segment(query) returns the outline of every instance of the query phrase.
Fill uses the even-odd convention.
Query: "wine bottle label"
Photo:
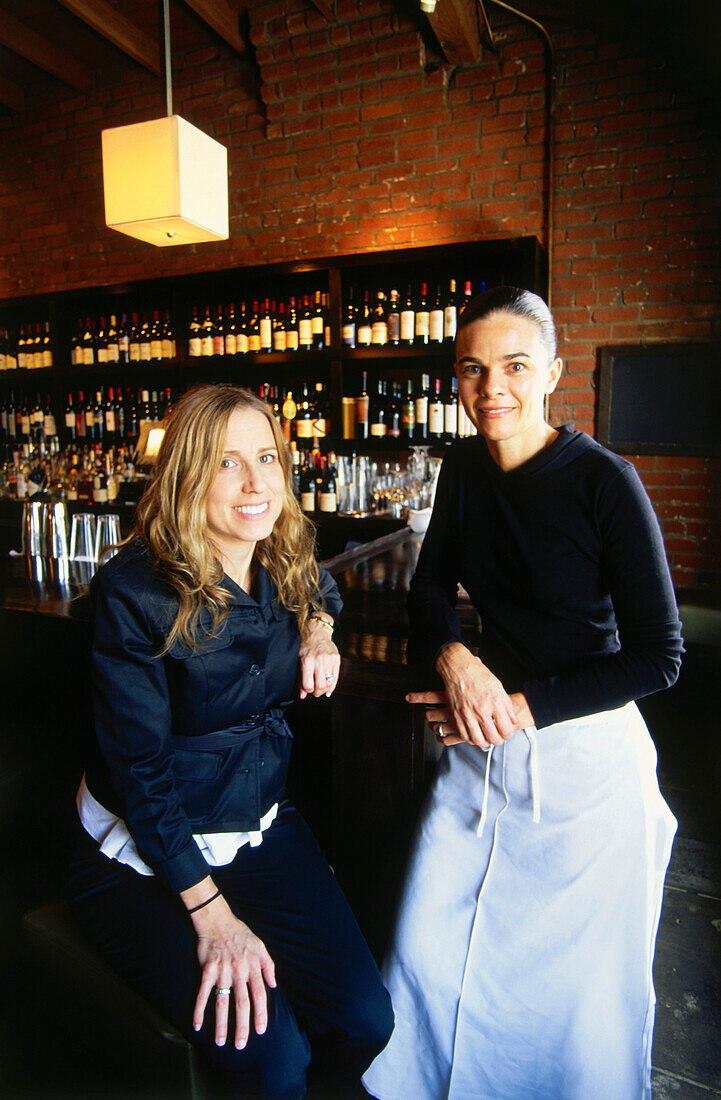
[[[324,335],[324,321],[322,316],[314,315],[311,321],[312,334],[317,335]]]
[[[456,306],[446,306],[444,313],[444,338],[448,340],[454,340],[456,336],[457,322],[457,311]]]
[[[263,350],[270,350],[272,346],[272,327],[270,317],[265,317],[260,319],[260,345]]]
[[[18,349],[17,360],[19,369],[26,369],[26,354],[24,350]]]
[[[414,402],[409,404],[404,404],[402,410],[401,423],[404,430],[407,434],[415,427],[416,418],[415,417],[415,406]]]
[[[175,358],[173,342],[170,338],[164,338],[161,342],[161,357],[164,359],[171,359]]]
[[[129,360],[132,362],[136,362],[140,361],[140,346],[137,342],[131,341],[129,345]]]
[[[296,438],[309,439],[313,438],[313,425],[314,423],[312,419],[298,419],[296,422]]]
[[[367,396],[359,396],[356,400],[356,420],[358,424],[365,424],[368,422],[369,408],[369,397]]]
[[[388,317],[388,341],[393,344],[398,344],[401,335],[400,318],[400,313],[390,313]]]
[[[429,337],[431,342],[437,342],[441,343],[443,341],[444,323],[444,313],[440,310],[435,310],[430,313],[429,328]]]
[[[116,420],[114,411],[110,410],[105,413],[105,427],[106,431],[114,433],[116,430]]]
[[[455,402],[448,402],[444,408],[444,429],[446,434],[452,436],[456,436],[458,429],[458,404]]]
[[[312,345],[312,328],[310,319],[304,318],[299,321],[299,345],[306,347]]]
[[[283,328],[277,327],[273,333],[273,349],[277,352],[285,352],[287,349],[286,333]]]
[[[370,428],[370,432],[372,436],[377,437],[385,437],[387,433],[387,427],[385,423],[380,423],[376,422],[371,424]]]
[[[235,333],[229,333],[225,335],[224,348],[224,353],[227,355],[235,355],[237,352],[237,337]]]
[[[428,425],[430,433],[435,435],[439,435],[443,434],[444,428],[444,405],[434,402],[429,405],[428,412]]]
[[[87,347],[83,349],[83,365],[93,365],[95,360],[94,353],[94,349],[91,347]]]
[[[299,345],[298,330],[296,329],[291,329],[286,331],[286,349],[289,351],[298,350]]]
[[[251,353],[260,351],[260,337],[259,332],[250,334],[248,338],[248,351]]]
[[[323,439],[328,433],[328,424],[325,417],[318,417],[313,422],[313,435]]]
[[[119,363],[119,347],[117,342],[108,344],[107,350],[107,362],[112,363]]]
[[[70,429],[75,428],[76,424],[76,416],[74,412],[66,412],[65,417],[65,426]]]
[[[200,338],[197,334],[189,337],[188,350],[188,355],[191,357],[199,357],[201,354],[201,343]]]
[[[162,339],[153,339],[150,343],[150,358],[155,359],[162,359]]]
[[[425,425],[428,421],[428,399],[425,395],[416,399],[415,405],[416,417],[416,423],[420,425]]]
[[[44,349],[43,354],[43,367],[52,367],[53,363],[53,358],[51,349]]]
[[[30,435],[30,419],[29,415],[21,415],[21,433],[25,435]]]
[[[103,346],[97,348],[97,360],[100,365],[108,362],[107,354],[107,347],[101,347]]]
[[[400,317],[400,339],[406,342],[413,342],[415,330],[415,311],[409,310],[401,312]]]
[[[321,490],[319,497],[319,510],[323,512],[337,512],[337,495],[335,491],[330,492]]]
[[[300,502],[302,511],[307,512],[315,511],[315,490],[307,490],[301,492]]]
[[[347,323],[343,325],[342,332],[342,340],[344,345],[353,349],[356,345],[356,327],[355,323]]]
[[[153,357],[151,354],[151,349],[152,345],[150,341],[147,341],[140,344],[140,360],[149,362]]]
[[[51,437],[57,434],[56,424],[55,419],[53,414],[46,414],[43,420],[43,426],[46,437]]]
[[[239,333],[236,338],[237,354],[246,354],[249,350],[249,340],[246,333]]]
[[[379,346],[385,346],[388,342],[388,329],[387,322],[383,321],[374,321],[371,331],[371,344]]]
[[[372,325],[363,323],[357,329],[357,341],[359,346],[370,346],[372,341]]]
[[[202,336],[200,341],[201,351],[201,356],[208,357],[213,356],[213,341],[212,336],[208,335]]]
[[[420,311],[416,313],[415,328],[415,337],[427,338],[429,335],[430,322],[429,313],[426,311]]]

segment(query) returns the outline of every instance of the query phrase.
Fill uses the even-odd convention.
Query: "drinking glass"
[[[111,549],[121,540],[120,523],[120,518],[118,514],[98,515],[95,541],[94,554],[95,560],[99,562],[107,560],[115,554],[118,550]]]
[[[88,513],[78,513],[72,517],[71,534],[70,559],[77,561],[91,562],[96,560],[95,553],[96,532],[95,525],[95,515]]]

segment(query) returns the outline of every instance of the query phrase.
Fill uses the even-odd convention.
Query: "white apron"
[[[665,873],[677,825],[656,784],[656,750],[634,703],[620,709],[517,734],[490,754],[467,744],[445,749],[414,838],[395,929],[383,969],[397,1019],[391,1041],[362,1078],[367,1091],[381,1100],[647,1100],[650,1096],[651,1046],[655,1000],[652,981],[652,961]]]

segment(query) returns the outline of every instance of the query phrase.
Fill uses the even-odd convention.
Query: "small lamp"
[[[167,117],[102,131],[102,148],[105,220],[108,227],[159,247],[229,239],[227,149],[172,111],[172,95],[168,0],[163,0],[165,40],[165,62]]]
[[[165,432],[161,422],[153,420],[143,420],[140,425],[140,431],[134,454],[134,460],[137,465],[154,465],[158,455]]]

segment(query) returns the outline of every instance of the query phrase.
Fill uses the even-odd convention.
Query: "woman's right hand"
[[[443,680],[446,691],[445,716],[441,718],[461,740],[486,748],[492,745],[500,745],[511,738],[519,726],[513,703],[500,680],[475,656],[461,643],[451,643],[441,650],[436,660],[436,668]],[[425,701],[415,698],[411,701]]]
[[[241,921],[235,917],[224,898],[221,896],[191,916],[198,939],[197,954],[203,972],[193,1015],[193,1027],[197,1031],[202,1025],[208,1001],[215,989],[232,989],[231,995],[215,994],[215,1043],[220,1046],[225,1045],[228,1029],[229,1000],[232,995],[235,1003],[235,1047],[242,1050],[247,1043],[250,1027],[250,1012],[252,1004],[254,1028],[258,1035],[265,1033],[268,1021],[266,985],[274,989],[276,985],[274,963],[262,941]]]

